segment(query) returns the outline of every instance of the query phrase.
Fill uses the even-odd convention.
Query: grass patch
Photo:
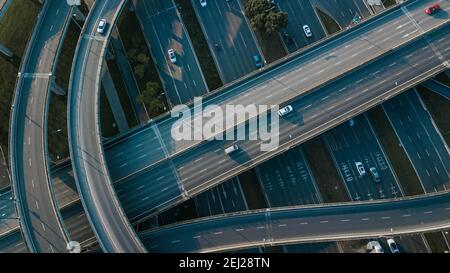
[[[264,55],[266,61],[269,63],[276,61],[281,58],[287,55],[287,54],[283,46],[278,33],[275,33],[271,35],[265,35],[261,33],[250,25],[254,33]],[[240,0],[244,8],[246,6],[247,0]]]
[[[73,21],[71,21],[67,31],[67,34],[64,40],[61,50],[61,54],[60,54],[55,73],[56,77],[56,83],[62,87],[67,91],[69,83],[73,59],[81,30],[78,27]]]
[[[397,0],[384,0],[382,1],[385,7],[388,8],[392,6],[397,4],[396,1]]]
[[[113,81],[116,88],[119,99],[127,120],[127,122],[130,128],[135,127],[138,123],[128,93],[122,78],[122,74],[121,74],[116,62],[107,60],[107,65]]]
[[[378,106],[368,111],[368,117],[373,126],[375,131],[379,138],[384,150],[392,165],[403,189],[405,195],[409,196],[414,195],[423,194],[424,191],[420,182],[407,155],[404,150],[400,145],[400,142],[381,106]]]
[[[119,132],[108,100],[107,99],[105,91],[103,85],[101,85],[100,100],[100,111],[101,113],[100,117],[102,136],[105,138],[111,137],[117,135]]]
[[[319,9],[316,9],[319,19],[323,24],[325,28],[325,31],[330,35],[340,31],[341,29],[340,27],[334,19],[324,12]]]
[[[190,37],[193,46],[197,56],[207,84],[210,90],[214,90],[222,86],[223,84],[221,80],[216,66],[215,65],[213,58],[202,30],[190,1],[184,0],[174,0],[179,9],[183,22],[184,22]]]
[[[157,69],[150,54],[138,20],[134,12],[131,12],[127,6],[119,19],[117,26],[127,55],[131,66],[135,72],[135,68],[142,64],[138,61],[137,55],[140,54],[144,56],[144,58],[149,60],[145,67],[143,75],[141,76],[134,73],[139,90],[145,90],[147,82],[155,82],[162,86]],[[156,117],[164,112],[155,111],[147,105],[145,105],[150,118]],[[169,110],[169,107],[165,96],[161,96],[156,99]],[[137,30],[135,31],[129,31],[131,30]]]
[[[340,244],[340,245],[342,249],[343,253],[366,253],[367,251],[367,243],[370,241],[366,239],[362,239],[364,240],[359,240],[341,241],[337,243]]]
[[[37,3],[24,0],[14,0],[0,22],[0,43],[12,50],[15,55],[19,57],[22,57],[29,37],[33,29],[40,7]],[[0,57],[0,120],[2,121],[0,124],[0,144],[2,147],[6,157],[8,152],[8,138],[9,126],[10,108],[14,91],[16,79],[19,68],[11,63]]]
[[[317,137],[303,144],[303,151],[313,174],[319,190],[325,203],[344,202],[350,201],[350,200],[338,173],[335,167],[331,156],[326,148],[324,141],[321,137]]]
[[[420,85],[417,86],[417,90],[431,115],[437,127],[441,133],[447,145],[450,145],[450,101],[446,99],[440,95],[427,89]],[[446,84],[450,85],[450,80]]]
[[[444,252],[449,250],[447,246],[444,238],[442,233],[440,232],[434,232],[430,233],[425,233],[424,236],[429,246],[432,253],[444,253]]]
[[[196,207],[194,200],[195,199],[189,199],[181,204],[168,210],[164,212],[158,216],[159,224],[161,226],[194,219],[198,217]]]
[[[251,169],[239,175],[239,180],[241,184],[241,187],[247,202],[249,210],[267,208],[268,206],[264,197],[261,187],[254,169]]]

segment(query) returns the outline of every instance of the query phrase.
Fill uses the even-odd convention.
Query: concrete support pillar
[[[52,79],[51,88],[50,86],[51,91],[57,95],[62,96],[66,95],[66,90],[59,85],[58,85],[54,79]]]

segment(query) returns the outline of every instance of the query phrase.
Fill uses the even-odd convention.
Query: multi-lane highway
[[[182,187],[190,197],[251,167],[256,165],[271,157],[283,152],[290,147],[318,134],[379,103],[384,99],[392,96],[416,84],[421,78],[425,79],[446,68],[442,64],[443,60],[447,60],[449,52],[448,29],[442,28],[432,34],[428,35],[426,39],[421,39],[361,69],[339,79],[328,85],[314,91],[313,93],[291,102],[295,112],[280,121],[280,149],[270,153],[264,153],[260,151],[260,142],[238,141],[242,151],[231,157],[227,156],[222,150],[230,145],[231,141],[220,141],[208,142],[168,161],[160,163],[155,168],[150,168],[144,172],[138,172],[121,180],[128,190],[118,193],[122,201],[130,195],[134,198],[129,202],[139,202],[139,214],[147,205],[150,213],[154,213],[169,203],[173,204],[183,199],[182,195],[176,196]],[[128,211],[124,208],[132,219],[138,216],[137,211]],[[128,161],[125,166],[128,171],[132,170],[132,162]],[[126,158],[131,154],[121,151],[120,155]],[[285,87],[278,93],[289,92],[289,88]],[[403,28],[410,24],[405,23],[396,26]],[[265,84],[266,89],[258,90],[263,93],[270,88]],[[144,146],[138,153],[146,153]],[[279,81],[273,82],[273,87],[278,86]],[[150,185],[147,181],[159,181]],[[146,158],[141,158],[139,165]],[[178,186],[181,180],[183,187]],[[422,54],[429,57],[423,59]],[[430,51],[436,53],[430,56]],[[421,19],[422,24],[427,21]],[[395,23],[392,28],[396,28]]]
[[[440,194],[414,199],[391,200],[365,203],[356,203],[338,205],[299,207],[254,211],[238,214],[229,214],[163,227],[143,234],[143,240],[150,252],[204,252],[221,251],[261,246],[268,246],[302,242],[308,242],[360,238],[371,238],[421,232],[433,229],[442,229],[450,226],[449,218],[450,214],[450,193]]]
[[[262,59],[262,53],[258,46],[255,38],[243,12],[239,0],[232,1],[209,1],[206,7],[202,7],[199,1],[191,1],[204,33],[222,80],[224,83],[228,83],[241,77],[257,69],[252,56],[259,55]]]
[[[12,177],[18,211],[22,228],[27,245],[32,252],[64,252],[68,238],[61,222],[60,216],[55,204],[52,187],[48,173],[46,134],[47,128],[47,107],[49,102],[51,86],[54,79],[55,65],[71,15],[71,9],[65,1],[50,0],[45,2],[41,11],[21,67],[17,82],[11,117],[10,138],[10,156]]]
[[[111,0],[113,1],[95,2],[83,27],[74,57],[69,88],[68,118],[70,151],[78,191],[90,223],[102,248],[106,252],[145,252],[144,248],[124,214],[114,192],[104,158],[99,123],[99,96],[101,68],[111,30],[126,1],[122,0]],[[109,24],[104,36],[97,33],[97,26],[101,18],[106,19]]]
[[[149,49],[151,53],[158,71],[167,97],[171,106],[191,102],[195,96],[203,96],[208,90],[206,83],[189,37],[176,6],[172,0],[133,0],[136,9],[136,14],[140,22]],[[172,63],[168,55],[168,49],[173,49],[176,56],[176,62]]]
[[[331,155],[345,185],[349,196],[355,201],[385,198],[390,198],[399,197],[403,195],[396,176],[391,165],[382,148],[374,131],[365,115],[361,115],[352,119],[354,123],[350,127],[349,122],[345,123],[326,132],[323,136]],[[375,168],[380,177],[381,181],[376,182],[370,172],[370,168]],[[356,167],[356,162],[361,162],[366,174],[360,174]]]
[[[444,190],[450,188],[450,152],[442,136],[435,126],[430,114],[415,90],[410,90],[384,103],[383,107],[396,133],[422,184],[423,189],[427,193]]]
[[[425,14],[423,10],[426,5],[419,1],[413,1],[403,9],[394,9],[379,17],[373,18],[355,27],[349,31],[323,41],[305,51],[298,52],[276,64],[268,67],[261,73],[253,74],[204,98],[203,107],[210,105],[219,105],[223,111],[226,105],[273,105],[282,104],[289,100],[303,95],[341,76],[346,72],[368,62],[402,44],[421,36],[431,29],[448,22],[447,16],[431,17]],[[126,177],[140,169],[147,168],[159,161],[199,145],[203,141],[173,141],[171,134],[172,125],[180,119],[166,115],[153,122],[122,137],[123,141],[123,148],[118,146],[116,152],[109,160],[109,164],[114,164],[115,169],[120,175],[118,179]],[[443,1],[442,6],[444,10],[449,8],[447,4]],[[417,25],[410,23],[412,19],[421,23]],[[427,53],[436,53],[432,46]],[[198,121],[200,113],[196,113],[194,120]],[[187,119],[186,126],[193,127]],[[203,124],[207,122],[209,118],[203,118]],[[428,54],[429,58],[433,56]]]

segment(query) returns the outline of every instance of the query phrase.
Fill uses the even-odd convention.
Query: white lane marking
[[[170,242],[173,244],[179,243],[182,241],[178,240],[175,240]]]
[[[342,219],[341,222],[349,222],[351,220],[349,219]]]
[[[236,232],[240,232],[245,230],[244,229],[235,229]]]
[[[277,226],[281,227],[286,227],[288,225],[284,224],[281,224]]]
[[[426,212],[423,213],[425,214],[432,214],[434,212],[430,211],[426,211]]]
[[[307,222],[302,222],[298,224],[302,225],[307,225],[309,223]]]
[[[223,232],[215,232],[214,235],[219,235],[223,234]]]
[[[255,228],[259,229],[264,229],[266,227],[262,226],[259,226]]]
[[[150,196],[145,196],[147,197],[142,198],[142,201],[144,201],[150,198],[148,197]]]
[[[122,168],[128,165],[126,164],[128,163],[125,163],[121,165],[120,168]]]
[[[39,210],[39,208],[38,201],[35,201],[36,208]]]
[[[321,224],[325,224],[329,222],[330,221],[325,221],[327,220],[323,221],[320,221]]]
[[[41,223],[43,230],[44,232],[46,230],[44,224],[45,223]]]
[[[202,236],[198,235],[196,236],[191,237],[194,239],[198,239]]]
[[[405,218],[407,217],[410,217],[412,215],[408,214],[405,214],[401,216]]]
[[[362,221],[369,221],[371,219],[369,218],[361,218]]]
[[[387,220],[392,218],[388,216],[383,217],[381,219],[383,220]]]

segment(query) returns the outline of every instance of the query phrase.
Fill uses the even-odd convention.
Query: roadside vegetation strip
[[[306,158],[316,182],[320,193],[325,203],[346,202],[350,200],[334,164],[330,154],[329,153],[322,138],[319,136],[302,144],[303,150]]]
[[[209,48],[208,44],[196,15],[191,2],[188,0],[174,0],[179,9],[182,19],[186,27],[199,62],[205,78],[208,87],[210,91],[214,90],[222,86],[223,84]]]
[[[450,250],[447,245],[443,236],[442,232],[432,232],[430,233],[425,233],[424,236],[432,253],[443,253]]]
[[[450,101],[446,99],[440,95],[427,89],[421,85],[416,88],[432,117],[436,125],[443,137],[447,145],[450,146]],[[450,86],[450,80],[440,77],[438,79],[449,86]],[[446,80],[447,82],[443,81]]]
[[[381,106],[377,106],[366,113],[382,145],[384,150],[392,165],[406,196],[410,196],[424,194],[424,191],[420,181],[415,171],[404,150],[400,145],[400,142],[396,135],[394,130],[388,120]]]
[[[270,35],[264,35],[257,30],[252,26],[250,26],[255,34],[257,41],[259,44],[264,55],[265,60],[269,63],[276,61],[287,55],[287,54],[280,39],[280,35],[277,33]],[[248,0],[236,0],[241,1],[242,5],[240,6],[245,7]]]
[[[10,49],[17,57],[21,58],[24,52],[25,48],[34,26],[40,7],[37,3],[26,0],[16,0],[11,3],[9,8],[0,21],[0,43]],[[5,153],[6,158],[8,158],[8,142],[9,122],[11,105],[13,97],[16,79],[19,67],[14,65],[3,58],[0,58],[0,121],[0,143]]]
[[[142,32],[141,27],[136,17],[135,12],[131,12],[127,6],[123,11],[117,25],[125,50],[134,73],[137,84],[141,94],[145,93],[149,83],[155,83],[162,87],[162,84],[158,72],[148,49],[145,38]],[[154,96],[144,102],[145,106],[150,118],[156,117],[166,112],[169,107],[165,96]]]

